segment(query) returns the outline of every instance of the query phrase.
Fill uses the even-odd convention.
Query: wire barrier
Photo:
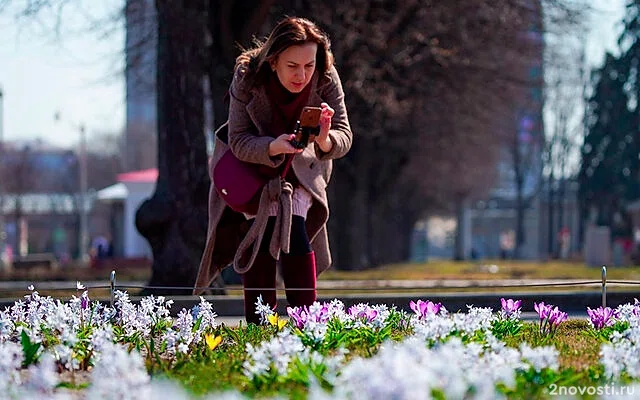
[[[562,282],[517,283],[510,283],[486,285],[477,285],[477,284],[456,288],[472,289],[526,288],[535,287],[556,287],[601,285],[602,301],[602,307],[606,307],[607,301],[607,285],[640,285],[640,281],[628,280],[611,280],[607,281],[606,270],[606,266],[602,266],[601,280],[581,280]],[[80,289],[78,286],[72,287],[59,286],[44,288],[41,290],[62,291],[84,290],[95,289],[109,289],[111,307],[113,304],[116,290],[129,289],[154,290],[163,290],[167,291],[174,290],[188,291],[199,290],[215,290],[216,288],[208,286],[204,287],[180,286],[161,286],[130,284],[116,285],[116,273],[114,269],[110,274],[109,285],[101,284],[92,284],[83,285]],[[409,290],[455,288],[450,286],[436,286],[426,287],[422,286],[390,285],[385,286],[367,287],[332,287],[314,288],[318,291],[343,291],[348,289],[362,291],[386,291],[396,289]],[[248,291],[255,290],[304,291],[313,290],[313,288],[241,288]],[[0,292],[5,291],[9,291],[14,292],[19,290],[13,288],[0,288]]]

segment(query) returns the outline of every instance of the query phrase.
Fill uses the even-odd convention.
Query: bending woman
[[[276,308],[276,265],[279,258],[288,303],[292,306],[311,305],[316,299],[316,276],[332,265],[326,226],[329,215],[326,187],[330,179],[333,160],[344,156],[351,148],[352,136],[340,79],[334,65],[328,36],[308,19],[289,17],[279,22],[265,42],[245,51],[237,58],[233,79],[229,90],[230,98],[228,122],[216,132],[216,144],[210,167],[210,175],[217,162],[229,148],[239,160],[260,165],[261,171],[274,178],[263,188],[257,215],[237,213],[230,209],[212,186],[210,190],[208,235],[197,278],[194,293],[200,293],[210,285],[224,267],[233,261],[234,269],[241,274],[244,290],[244,308],[247,322],[259,323],[254,307],[258,296],[262,296],[263,302]],[[304,106],[321,107],[320,127],[316,138],[303,149],[297,149],[291,144],[296,123]],[[284,179],[279,179],[288,157],[294,157]]]

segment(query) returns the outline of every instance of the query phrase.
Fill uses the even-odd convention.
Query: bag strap
[[[282,173],[281,172],[280,177],[284,179],[286,176],[290,167],[291,167],[292,162],[295,155],[296,154],[288,154],[286,155],[285,164]]]

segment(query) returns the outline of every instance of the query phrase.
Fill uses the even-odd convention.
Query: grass
[[[218,347],[218,351],[210,353],[205,359],[201,358],[194,362],[187,362],[179,363],[169,370],[163,372],[170,378],[179,380],[184,387],[194,394],[203,394],[213,391],[223,391],[236,388],[241,391],[246,391],[249,383],[242,373],[242,366],[246,356],[246,343],[256,344],[270,339],[269,330],[252,325],[236,328],[219,327],[217,334],[224,336],[224,342]]]
[[[171,369],[160,374],[179,381],[187,390],[196,395],[202,395],[208,393],[236,389],[252,397],[257,395],[261,397],[284,395],[289,398],[305,398],[306,388],[304,382],[288,380],[265,381],[261,384],[251,383],[242,373],[242,364],[246,358],[245,347],[247,342],[255,344],[271,337],[270,328],[249,325],[235,328],[220,327],[217,333],[223,336],[223,344],[207,358],[177,364]],[[505,342],[508,346],[515,347],[526,341],[532,346],[553,345],[559,350],[560,375],[556,383],[560,385],[593,385],[602,382],[602,368],[599,364],[599,350],[603,341],[587,333],[589,325],[585,320],[568,320],[560,326],[554,337],[539,336],[537,323],[525,322],[523,328],[517,335],[506,337]],[[372,345],[366,341],[360,340],[348,344],[349,354],[346,358],[375,354],[380,345]],[[522,398],[539,397],[545,397],[543,387],[535,388],[528,387]],[[396,333],[390,336],[394,340],[400,340],[407,332]],[[520,398],[520,394],[508,398]]]
[[[521,342],[529,338],[528,342],[533,345],[538,346],[554,344],[560,353],[560,357],[559,361],[561,370],[570,368],[579,373],[587,372],[591,368],[598,363],[599,357],[599,352],[602,341],[587,333],[590,326],[587,320],[570,319],[560,325],[556,334],[552,337],[539,337],[538,332],[539,327],[537,322],[531,322],[525,323],[523,331],[518,336],[509,338],[506,343],[512,346],[517,346]]]

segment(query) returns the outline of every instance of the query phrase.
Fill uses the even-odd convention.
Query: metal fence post
[[[603,266],[602,269],[602,307],[605,308],[606,306],[607,301],[606,300],[606,266]]]
[[[115,290],[116,280],[116,274],[115,270],[112,270],[110,276],[110,304],[113,309],[114,304],[114,300],[115,294],[114,295]]]

